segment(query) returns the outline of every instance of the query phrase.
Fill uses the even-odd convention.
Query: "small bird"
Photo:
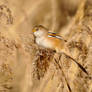
[[[49,32],[48,33],[49,30],[43,26],[41,25],[37,25],[39,26],[35,26],[32,31],[33,31],[33,33],[35,37],[35,42],[39,45],[43,47],[52,49],[56,51],[57,52],[61,52],[65,47],[65,45],[67,41],[61,36],[55,33]]]
[[[74,58],[72,58],[70,53],[69,52],[68,48],[67,47],[67,40],[66,40],[61,36],[55,33],[51,32],[49,32],[49,30],[43,26],[41,25],[37,25],[39,26],[35,26],[32,31],[33,31],[34,37],[35,35],[35,39],[36,45],[37,43],[40,47],[41,46],[45,48],[49,48],[56,51],[58,53],[64,54],[65,55],[69,58],[73,60],[80,68],[80,69],[86,73],[88,76],[88,72],[84,69],[86,68],[83,68],[83,66],[77,62]]]

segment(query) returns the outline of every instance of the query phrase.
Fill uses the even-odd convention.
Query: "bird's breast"
[[[36,43],[41,46],[47,48],[51,48],[52,50],[53,46],[49,40],[44,37],[39,37],[41,38],[36,38]]]

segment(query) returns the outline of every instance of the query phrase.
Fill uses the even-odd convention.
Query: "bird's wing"
[[[49,32],[48,33],[48,37],[54,37],[65,41],[66,42],[67,42],[63,37],[55,33]]]

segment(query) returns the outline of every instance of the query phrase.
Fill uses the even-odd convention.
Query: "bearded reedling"
[[[66,56],[74,61],[80,68],[80,69],[88,75],[88,73],[85,69],[84,67],[83,69],[83,66],[77,62],[74,58],[72,58],[66,46],[67,40],[66,40],[61,36],[56,34],[56,33],[51,32],[50,33],[48,29],[41,25],[37,25],[39,26],[35,26],[32,31],[33,31],[34,37],[35,35],[35,39],[36,45],[37,43],[40,47],[41,46],[45,48],[49,48],[56,51],[58,53],[64,54]]]

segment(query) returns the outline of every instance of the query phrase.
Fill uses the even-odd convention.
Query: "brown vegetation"
[[[92,79],[88,77],[92,77],[92,42],[91,44],[92,36],[92,1],[90,0],[0,0],[0,92],[92,92]],[[34,43],[34,37],[32,33],[32,27],[39,24],[41,24],[50,29],[50,30],[58,33],[68,40],[67,45],[68,48],[71,54],[76,60],[79,63],[83,66],[88,73],[88,75],[84,73],[82,69],[68,57],[67,56],[56,53],[50,49],[41,48]]]

